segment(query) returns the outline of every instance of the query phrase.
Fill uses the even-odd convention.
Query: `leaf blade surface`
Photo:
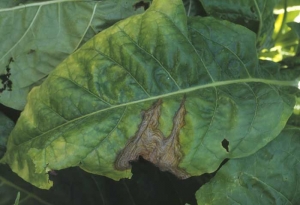
[[[299,128],[295,127],[286,127],[276,139],[253,155],[242,159],[234,159],[229,161],[220,169],[215,177],[212,181],[200,188],[196,194],[198,204],[255,204],[297,204],[299,201],[299,188],[298,184],[299,166],[299,147],[300,143],[299,138]]]
[[[5,28],[0,31],[0,42],[2,42],[0,52],[0,75],[10,73],[9,79],[12,83],[11,90],[1,85],[0,102],[5,105],[14,109],[23,110],[26,103],[26,97],[31,88],[40,84],[49,73],[63,60],[70,54],[76,50],[85,42],[97,33],[118,21],[129,16],[142,12],[141,8],[135,11],[133,7],[134,1],[121,1],[117,0],[111,1],[71,1],[46,1],[15,5],[15,7],[0,9],[0,17],[2,20],[1,27]],[[9,71],[6,70],[9,66]]]

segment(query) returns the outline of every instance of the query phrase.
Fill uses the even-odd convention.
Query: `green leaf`
[[[221,1],[215,0],[200,0],[204,8],[209,15],[214,16],[218,18],[224,19],[243,25],[257,33],[257,49],[265,48],[271,45],[272,41],[272,35],[274,26],[274,22],[273,9],[278,1],[279,0],[242,0],[244,1],[226,0]]]
[[[183,3],[186,11],[186,15],[189,16],[196,16],[201,14],[201,5],[199,1],[200,0],[183,0]]]
[[[125,177],[131,177],[129,161],[135,161],[140,156],[164,170],[169,171],[180,178],[192,176],[215,171],[225,158],[244,157],[254,153],[275,138],[283,128],[295,105],[295,97],[280,91],[282,87],[296,86],[298,82],[293,79],[284,81],[276,80],[259,66],[255,45],[255,35],[247,29],[229,22],[210,18],[187,18],[181,0],[156,0],[145,13],[131,17],[118,23],[97,35],[59,65],[40,86],[32,89],[28,97],[28,102],[9,139],[7,152],[2,162],[8,163],[14,172],[18,173],[22,178],[41,188],[49,188],[52,184],[48,179],[47,171],[77,166],[89,172],[106,176],[116,180]]]
[[[0,53],[0,75],[5,75],[10,73],[9,79],[12,83],[11,90],[0,83],[0,88],[5,90],[1,93],[0,91],[0,103],[15,109],[22,110],[26,102],[26,98],[28,93],[31,88],[42,81],[59,63],[76,50],[86,41],[96,34],[119,20],[135,14],[143,12],[143,9],[134,10],[135,0],[83,1],[56,1],[47,1],[24,4],[10,8],[0,9],[1,28],[6,28],[0,30],[0,40],[1,44]]]
[[[1,112],[0,113],[0,146],[0,159],[2,158],[6,150],[7,140],[9,136],[9,135],[12,130],[14,126],[14,122],[7,117]]]
[[[20,192],[18,192],[14,205],[19,205],[20,196]]]
[[[287,23],[290,28],[297,34],[299,40],[300,38],[300,23],[292,22],[288,22],[290,23]]]
[[[22,2],[22,0],[1,0],[0,3],[0,9],[5,8],[13,7],[18,5],[18,4]]]
[[[289,125],[300,127],[300,96],[299,98],[300,94],[300,93],[298,93],[295,106],[294,105],[294,110],[292,115],[289,119],[287,123]]]
[[[300,128],[296,127],[287,127],[276,139],[255,154],[243,159],[233,159],[228,162],[221,168],[213,179],[202,187],[200,189],[196,194],[197,200],[199,205],[205,204],[216,205],[222,204],[226,205],[241,204],[245,205],[260,204],[272,204],[276,205],[283,204],[299,204],[300,200],[299,178],[300,170],[300,136]]]

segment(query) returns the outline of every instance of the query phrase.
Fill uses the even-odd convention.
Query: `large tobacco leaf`
[[[226,205],[241,204],[245,205],[260,204],[300,204],[300,198],[299,178],[300,170],[300,165],[299,161],[300,157],[300,129],[297,127],[286,127],[277,138],[265,147],[249,157],[241,159],[233,159],[228,162],[221,168],[213,179],[202,187],[200,189],[196,194],[197,200],[199,205],[206,204],[215,205],[222,204]]]
[[[2,82],[0,85],[0,103],[15,109],[22,110],[26,102],[26,98],[29,91],[32,87],[40,83],[60,62],[77,49],[85,42],[99,32],[116,22],[129,16],[143,12],[142,8],[136,9],[132,6],[137,2],[134,0],[122,0],[92,1],[88,0],[82,1],[69,0],[57,1],[48,1],[36,2],[25,4],[17,4],[18,1],[4,1],[0,3],[0,15],[1,23],[0,38],[1,45],[0,52],[0,73]],[[20,1],[26,3],[28,2]]]
[[[187,18],[182,2],[178,0],[155,0],[149,9],[142,14],[131,17],[116,24],[97,35],[59,65],[40,86],[35,88],[29,93],[27,105],[9,139],[7,152],[1,162],[9,164],[13,171],[29,182],[41,188],[49,188],[53,184],[48,178],[47,172],[77,166],[89,172],[106,176],[116,180],[125,177],[131,177],[129,161],[135,161],[140,156],[156,165],[162,170],[168,171],[182,178],[215,171],[225,158],[240,158],[254,153],[275,138],[283,128],[295,105],[295,97],[282,91],[284,87],[298,85],[294,79],[276,80],[271,73],[264,69],[258,62],[255,44],[255,34],[244,27],[223,20],[196,17]]]

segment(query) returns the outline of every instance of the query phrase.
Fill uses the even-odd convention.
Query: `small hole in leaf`
[[[57,176],[57,172],[55,170],[51,170],[47,172],[49,173],[48,174],[53,176]]]
[[[229,141],[226,139],[225,138],[222,142],[222,145],[224,149],[228,152],[229,152],[229,146],[228,148],[229,144]]]
[[[143,10],[147,10],[149,8],[150,4],[149,2],[140,1],[140,2],[135,3],[133,6],[135,10],[136,10],[142,7],[145,9]]]
[[[252,13],[255,13],[255,9],[254,6],[251,6],[250,9]]]

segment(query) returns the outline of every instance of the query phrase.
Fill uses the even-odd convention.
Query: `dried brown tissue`
[[[125,170],[131,168],[130,162],[138,160],[139,156],[143,157],[145,160],[149,161],[158,167],[163,171],[168,171],[172,173],[179,178],[184,179],[190,177],[184,170],[178,167],[179,162],[183,156],[180,150],[180,146],[179,139],[180,130],[185,124],[184,118],[186,114],[186,110],[184,105],[185,101],[185,97],[184,97],[173,119],[173,127],[171,132],[168,137],[164,137],[164,135],[158,127],[159,125],[159,119],[161,114],[161,110],[162,100],[160,99],[153,104],[149,109],[143,112],[143,118],[138,130],[135,135],[135,136],[131,138],[123,150],[119,153],[115,162],[115,168],[118,170]]]

